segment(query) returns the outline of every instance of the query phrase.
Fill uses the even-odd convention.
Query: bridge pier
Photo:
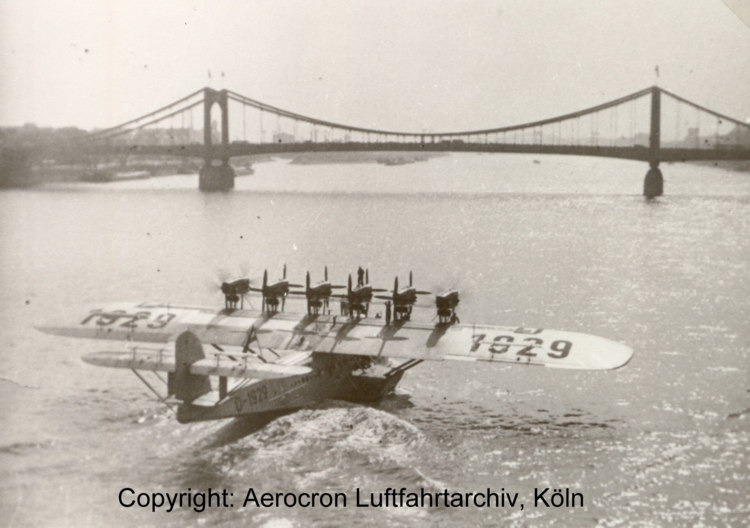
[[[644,182],[643,195],[649,199],[664,195],[663,194],[663,178],[662,173],[658,167],[659,163],[657,162],[652,162],[651,167],[647,173]]]
[[[230,164],[225,159],[220,166],[216,166],[206,162],[199,172],[199,189],[202,191],[227,191],[234,188],[235,171]]]
[[[658,87],[654,86],[651,91],[651,112],[649,156],[649,160],[650,168],[645,177],[643,195],[650,199],[663,195],[663,177],[659,168],[660,158],[660,115],[661,117],[660,90]]]

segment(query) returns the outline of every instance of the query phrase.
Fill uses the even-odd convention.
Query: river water
[[[570,526],[743,525],[750,511],[750,174],[685,164],[663,165],[666,196],[651,202],[640,196],[646,164],[618,160],[549,156],[459,154],[408,165],[294,165],[283,159],[256,165],[256,175],[238,178],[235,191],[225,194],[200,194],[195,174],[107,184],[58,184],[0,193],[0,524],[11,526],[349,526],[354,524],[408,526]],[[121,349],[121,344],[56,338],[35,331],[32,326],[78,317],[93,305],[122,300],[224,305],[215,285],[221,274],[277,275],[286,262],[290,279],[301,282],[307,269],[317,281],[327,264],[332,281],[341,283],[360,265],[369,267],[371,282],[388,286],[412,270],[419,289],[459,288],[461,322],[542,327],[596,334],[630,345],[635,359],[618,371],[592,372],[457,363],[425,363],[407,373],[393,396],[374,408],[332,401],[283,417],[251,435],[236,421],[180,425],[128,371],[92,367],[78,359],[86,352]],[[515,507],[359,508],[354,504],[357,487],[365,499],[390,487],[415,492],[504,492],[519,496]],[[118,493],[126,486],[139,493],[229,490],[235,507],[169,512],[119,506]],[[258,492],[346,493],[347,508],[242,508],[248,487]],[[534,507],[535,488],[582,493],[585,507]]]

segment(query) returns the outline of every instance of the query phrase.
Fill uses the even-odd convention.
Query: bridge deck
[[[466,143],[450,142],[402,143],[398,142],[366,143],[345,142],[323,143],[304,142],[296,143],[264,143],[260,144],[242,143],[233,143],[224,148],[216,146],[211,148],[211,157],[217,159],[253,155],[312,152],[392,151],[427,152],[525,153],[530,154],[551,154],[604,157],[645,161],[650,159],[649,148],[640,146],[628,147],[595,146],[502,144],[486,143]],[[97,146],[86,149],[90,154],[126,154],[157,155],[204,158],[207,149],[202,145],[159,145]],[[658,151],[658,159],[665,162],[699,160],[743,160],[750,159],[750,149],[734,148],[704,149],[662,148]]]

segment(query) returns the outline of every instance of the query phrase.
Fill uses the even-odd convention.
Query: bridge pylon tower
[[[234,188],[235,173],[229,162],[230,155],[229,148],[229,129],[228,96],[227,90],[218,91],[207,87],[204,91],[204,164],[199,173],[199,189],[205,191],[225,191]],[[216,146],[213,142],[213,126],[211,115],[214,104],[218,105],[221,112],[221,142]]]
[[[661,90],[655,85],[651,90],[651,112],[650,129],[649,162],[650,168],[645,178],[644,183],[643,195],[650,199],[663,195],[663,175],[659,168],[660,158],[661,109]]]

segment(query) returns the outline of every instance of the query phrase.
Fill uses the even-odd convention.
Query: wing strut
[[[423,362],[423,360],[411,359],[396,367],[389,371],[385,376],[389,378],[397,374],[402,374],[411,368],[415,367]]]
[[[265,363],[268,361],[263,357],[261,345],[258,338],[258,334],[254,326],[251,326],[248,332],[244,343],[243,344],[243,353],[252,353]],[[258,350],[257,352],[251,348],[251,344],[254,340],[258,346]],[[274,352],[274,354],[279,355]]]
[[[150,390],[155,394],[159,401],[168,407],[171,411],[177,415],[177,411],[166,401],[166,398],[162,397],[157,390],[153,388],[151,384],[141,375],[134,369],[130,369]]]

